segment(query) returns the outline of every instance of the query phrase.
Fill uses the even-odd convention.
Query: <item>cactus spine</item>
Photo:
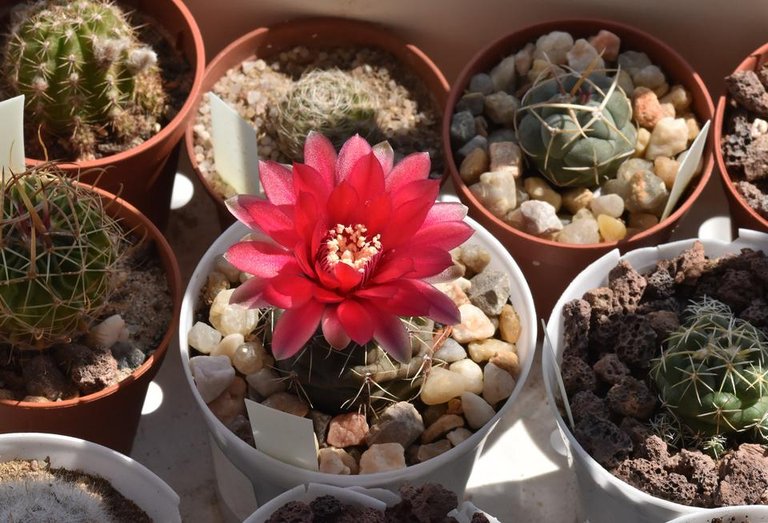
[[[103,308],[115,284],[115,265],[123,253],[125,244],[119,224],[105,214],[102,199],[95,193],[80,186],[51,165],[44,165],[29,172],[13,177],[5,183],[0,194],[0,260],[0,341],[21,348],[43,348],[59,342],[67,342],[74,336],[85,331]]]
[[[97,138],[110,132],[120,143],[134,145],[150,137],[157,129],[159,120],[165,109],[165,95],[155,53],[139,41],[135,31],[120,8],[107,0],[43,0],[16,8],[13,16],[11,31],[3,52],[3,75],[10,94],[25,94],[25,116],[29,123],[58,139],[67,142],[75,159],[92,159],[97,153]]]

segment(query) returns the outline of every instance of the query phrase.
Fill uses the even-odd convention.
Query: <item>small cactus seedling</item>
[[[45,165],[7,180],[0,193],[0,261],[0,342],[9,343],[18,348],[43,348],[59,342],[65,342],[85,331],[103,308],[115,284],[115,264],[121,256],[125,245],[120,225],[105,213],[101,197],[67,177],[52,165]]]
[[[666,340],[666,348],[661,357],[654,361],[651,373],[664,406],[680,420],[692,437],[691,442],[717,455],[724,450],[724,438],[739,433],[750,433],[754,442],[768,443],[768,339],[763,332],[744,320],[734,317],[728,306],[718,301],[705,297],[702,301],[693,302],[686,310],[687,320]]]
[[[375,129],[375,119],[377,108],[377,101],[374,94],[366,90],[363,83],[346,72],[338,69],[316,69],[303,74],[279,105],[276,123],[278,145],[282,153],[292,160],[300,162],[306,137],[310,131],[316,131],[328,137],[337,148],[355,133],[370,138]]]
[[[522,149],[542,174],[555,185],[563,187],[582,186],[593,187],[614,176],[620,163],[634,153],[637,135],[633,121],[630,101],[617,84],[619,75],[611,78],[601,73],[586,75],[568,73],[540,81],[528,90],[523,98],[515,120],[517,136]]]
[[[95,158],[98,137],[111,133],[120,143],[132,145],[147,139],[157,130],[159,120],[165,109],[165,97],[155,52],[141,43],[122,10],[114,3],[104,0],[43,0],[17,7],[13,15],[10,33],[3,51],[3,75],[10,95],[25,94],[25,116],[31,126],[64,142],[76,160]]]

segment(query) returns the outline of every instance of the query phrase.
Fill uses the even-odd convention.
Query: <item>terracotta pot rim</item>
[[[104,190],[94,186],[78,182],[77,184],[95,192],[113,205],[111,215],[119,218],[126,217],[138,224],[133,229],[143,229],[146,233],[146,238],[151,240],[155,245],[167,279],[170,297],[173,305],[171,319],[161,339],[154,350],[143,363],[128,376],[117,383],[94,393],[68,400],[45,402],[30,402],[11,400],[0,400],[0,405],[30,409],[49,410],[63,409],[93,402],[116,393],[125,388],[155,367],[162,361],[177,330],[181,308],[182,292],[181,272],[173,250],[159,229],[143,214],[130,203]]]
[[[193,40],[195,53],[194,62],[190,64],[194,69],[193,81],[184,103],[174,117],[157,133],[139,145],[118,153],[93,160],[76,160],[59,162],[63,166],[72,166],[84,170],[101,168],[109,172],[108,167],[112,164],[119,163],[129,158],[143,154],[169,139],[181,126],[185,124],[192,113],[194,102],[200,93],[205,66],[205,49],[202,34],[193,16],[182,0],[153,0],[153,2],[166,2],[174,7],[183,17],[187,31]],[[35,166],[47,162],[41,159],[25,157],[27,165]]]
[[[722,139],[723,128],[725,121],[725,113],[729,98],[727,89],[724,89],[718,98],[713,125],[714,126],[713,135],[715,159],[722,184],[730,197],[729,202],[738,202],[739,207],[757,223],[761,224],[764,229],[768,230],[768,219],[762,216],[749,206],[735,188],[734,183],[735,179],[730,174],[725,164],[720,144]],[[768,42],[749,53],[732,72],[753,69],[752,65],[768,54]]]
[[[452,86],[443,117],[443,149],[446,165],[457,192],[462,198],[468,200],[483,217],[510,235],[549,247],[555,247],[570,251],[585,251],[594,250],[605,251],[615,248],[631,247],[635,244],[655,235],[678,221],[687,212],[704,189],[711,176],[714,165],[713,143],[711,130],[708,134],[702,158],[702,169],[695,186],[689,189],[689,194],[665,220],[647,229],[624,240],[589,244],[574,244],[562,243],[534,236],[513,227],[489,212],[485,206],[481,204],[460,177],[454,156],[450,138],[450,123],[454,109],[478,62],[519,33],[535,33],[541,35],[554,30],[566,30],[573,25],[582,28],[607,29],[619,35],[630,34],[636,38],[652,42],[670,55],[672,59],[680,64],[685,77],[691,78],[708,110],[706,115],[696,115],[704,121],[713,119],[714,107],[709,91],[700,76],[680,54],[663,41],[647,32],[626,24],[607,19],[595,18],[575,18],[571,19],[553,19],[522,27],[498,37],[476,52],[463,68]]]
[[[262,26],[247,32],[234,40],[220,51],[207,65],[201,83],[200,91],[195,98],[192,115],[186,125],[184,140],[190,163],[195,174],[209,196],[214,201],[217,208],[221,209],[225,208],[224,199],[201,173],[194,152],[195,143],[193,130],[198,109],[205,94],[203,87],[211,88],[222,76],[213,77],[212,72],[226,64],[230,69],[240,63],[229,64],[230,56],[249,44],[255,37],[275,31],[305,27],[304,32],[310,33],[318,25],[336,24],[341,28],[364,28],[370,33],[375,34],[379,42],[387,42],[383,50],[387,51],[399,47],[404,48],[415,57],[429,70],[441,87],[441,93],[435,93],[443,98],[436,99],[437,104],[444,105],[449,95],[450,85],[440,69],[426,53],[415,45],[409,43],[393,34],[385,25],[362,20],[336,17],[311,16],[295,18],[268,26]],[[442,183],[449,178],[447,166],[442,177]],[[437,107],[437,115],[444,108]],[[303,45],[300,40],[293,45]]]

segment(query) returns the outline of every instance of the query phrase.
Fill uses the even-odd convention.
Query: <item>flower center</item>
[[[326,261],[331,268],[339,263],[343,263],[363,273],[366,266],[375,255],[379,253],[382,247],[379,233],[368,240],[367,229],[363,224],[357,224],[353,226],[346,226],[338,224],[329,230],[324,244],[327,250]]]

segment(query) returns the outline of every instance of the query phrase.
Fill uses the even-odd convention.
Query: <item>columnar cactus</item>
[[[106,304],[115,283],[115,266],[123,251],[125,243],[118,223],[105,214],[102,200],[97,194],[81,187],[50,165],[44,165],[32,171],[13,177],[5,183],[0,194],[0,258],[0,343],[9,343],[18,348],[44,348],[58,342],[65,342],[84,332]]]
[[[3,54],[3,75],[10,95],[25,94],[25,114],[28,124],[66,142],[76,159],[91,159],[97,152],[97,136],[110,133],[121,143],[132,144],[145,140],[157,130],[159,120],[165,109],[165,97],[155,52],[141,43],[122,10],[115,4],[106,0],[42,0],[16,8]]]
[[[723,438],[736,433],[750,432],[756,442],[768,442],[768,337],[748,322],[734,317],[727,305],[713,299],[706,298],[691,304],[686,310],[687,320],[668,338],[663,355],[654,362],[651,373],[665,407],[680,420],[703,446],[716,453],[723,448]]]
[[[367,91],[363,83],[343,71],[336,69],[316,69],[303,74],[279,105],[276,122],[278,145],[282,153],[292,160],[301,161],[305,139],[310,131],[316,131],[327,136],[338,149],[348,138],[357,133],[369,138],[374,131],[377,102],[375,94]]]
[[[583,76],[571,73],[543,80],[529,89],[523,98],[515,120],[517,136],[521,147],[540,172],[555,185],[564,187],[579,186],[593,187],[610,178],[615,177],[619,163],[634,153],[637,134],[632,118],[631,103],[617,84],[617,76],[612,78],[600,73]]]

